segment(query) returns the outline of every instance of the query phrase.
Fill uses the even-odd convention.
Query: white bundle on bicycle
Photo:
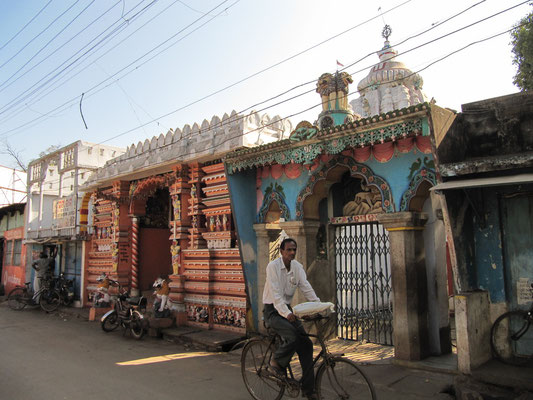
[[[326,316],[335,311],[334,304],[330,302],[305,302],[297,305],[293,307],[293,313],[299,318],[315,316],[319,315],[322,316]]]

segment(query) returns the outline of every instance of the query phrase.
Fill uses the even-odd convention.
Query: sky
[[[509,33],[478,43],[474,43],[509,30],[532,9],[527,2],[516,0],[358,0],[212,0],[0,0],[0,148],[11,147],[27,163],[51,146],[65,146],[78,140],[124,147],[183,126],[201,122],[234,110],[289,117],[294,127],[301,120],[315,121],[320,111],[320,97],[314,90],[316,81],[323,72],[335,72],[338,60],[354,78],[349,100],[357,98],[356,87],[378,60],[375,52],[383,47],[382,29],[386,23],[392,27],[390,43],[399,52],[398,59],[424,79],[423,92],[440,106],[460,111],[461,104],[518,92],[512,81],[517,67],[513,65]],[[0,153],[0,165],[16,167],[12,156]]]

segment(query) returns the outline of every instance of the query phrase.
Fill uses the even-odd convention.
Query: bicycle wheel
[[[137,311],[133,311],[131,316],[130,325],[130,330],[133,337],[138,340],[142,338],[143,337],[145,332],[142,315]]]
[[[491,332],[491,344],[494,355],[503,362],[513,365],[519,365],[524,364],[533,359],[533,329],[529,330],[533,318],[526,311],[520,310],[515,310],[503,314],[497,318],[492,327]]]
[[[59,293],[55,290],[51,289],[44,289],[41,293],[39,303],[42,309],[47,312],[53,312],[59,307],[61,302]]]
[[[26,290],[22,287],[16,287],[9,292],[8,299],[8,304],[11,309],[18,311],[24,309],[27,303],[29,296]]]
[[[256,400],[278,400],[282,398],[285,390],[283,383],[276,381],[268,371],[266,367],[268,366],[273,355],[270,346],[270,341],[259,339],[249,341],[243,349],[241,357],[241,371],[245,386],[251,395]]]
[[[359,399],[363,400],[376,398],[374,387],[368,378],[358,366],[350,360],[342,357],[333,357],[326,363],[321,364],[318,370],[316,380],[316,385],[318,397],[323,400],[338,399]]]

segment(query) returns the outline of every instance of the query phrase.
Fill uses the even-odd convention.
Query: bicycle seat
[[[32,283],[30,282],[25,282],[24,284],[27,286],[28,286]]]

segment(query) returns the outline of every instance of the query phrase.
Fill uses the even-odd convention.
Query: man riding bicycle
[[[276,375],[285,376],[285,371],[294,353],[298,353],[299,358],[302,369],[302,392],[307,399],[313,400],[318,398],[315,391],[313,364],[313,345],[306,333],[302,324],[292,312],[290,305],[297,287],[301,290],[308,301],[321,302],[308,281],[302,265],[295,260],[297,245],[295,239],[287,238],[281,242],[280,249],[281,257],[269,263],[266,270],[267,274],[263,295],[264,317],[266,322],[282,339],[280,346],[276,351],[270,366]]]

